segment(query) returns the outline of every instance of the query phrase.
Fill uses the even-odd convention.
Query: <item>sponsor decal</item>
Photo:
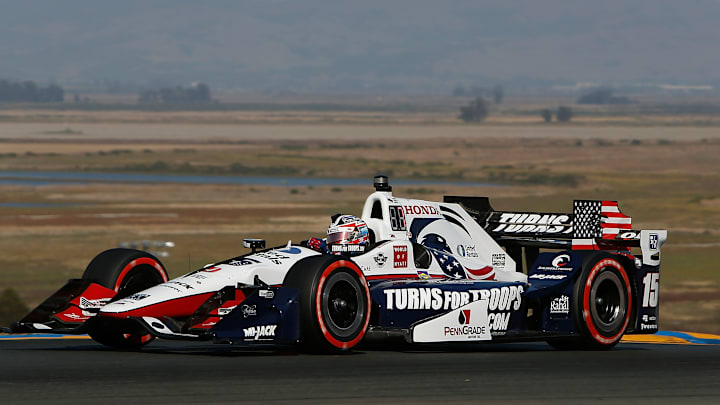
[[[427,270],[418,270],[417,273],[419,278],[422,279],[431,279]]]
[[[479,257],[475,246],[473,245],[458,245],[456,249],[456,252],[462,257],[468,257],[475,258]]]
[[[561,214],[547,214],[509,213],[501,213],[499,224],[492,232],[515,233],[571,233],[573,229],[571,220],[569,215]]]
[[[504,311],[519,310],[521,306],[521,294],[525,291],[521,285],[514,285],[480,290],[457,291],[443,290],[439,288],[412,288],[390,289],[383,290],[386,297],[386,310],[449,310],[458,308],[472,302],[483,299],[488,300],[488,310],[493,311]]]
[[[84,310],[91,309],[99,309],[106,305],[112,298],[104,298],[93,300],[85,298],[81,296],[79,302],[79,307]]]
[[[216,272],[220,270],[221,270],[221,268],[217,266],[213,266],[209,267],[202,269],[202,271],[210,273]]]
[[[332,253],[353,253],[364,252],[366,246],[357,244],[331,244],[330,247]]]
[[[536,270],[543,271],[573,271],[573,267],[569,265],[571,261],[571,258],[569,254],[562,253],[556,256],[552,261],[550,266],[538,266]]]
[[[657,250],[658,246],[658,241],[659,237],[658,234],[654,233],[650,233],[652,234],[649,234],[649,245],[650,249],[655,250]]]
[[[246,265],[257,264],[261,262],[257,260],[252,258],[242,258],[235,260],[231,260],[228,264],[232,266],[242,266]]]
[[[414,216],[425,215],[438,216],[439,214],[438,210],[434,207],[430,205],[406,205],[401,207],[406,215],[416,215]]]
[[[656,330],[658,329],[658,325],[656,324],[647,324],[641,323],[640,328],[641,331],[648,330]]]
[[[374,256],[373,258],[375,262],[379,267],[383,267],[387,260],[387,256],[386,256],[381,252]]]
[[[228,314],[232,312],[236,307],[237,306],[230,306],[232,307],[218,308],[218,314],[219,316],[223,316]]]
[[[458,322],[462,325],[466,325],[470,323],[470,320],[471,310],[467,309],[469,310],[461,310],[458,318]]]
[[[492,267],[497,268],[503,268],[505,267],[506,259],[506,255],[503,253],[494,253],[491,258],[492,266]]]
[[[394,254],[394,268],[407,268],[408,264],[408,246],[393,246]]]
[[[86,320],[90,317],[86,315],[85,316],[79,315],[75,313],[64,313],[66,314],[61,314],[61,315],[66,317],[67,318],[75,320]]]
[[[139,301],[146,298],[150,296],[151,295],[147,294],[137,293],[138,294],[134,294],[128,297],[126,297],[126,299],[135,301]]]
[[[469,309],[459,310],[458,323],[463,326],[457,327],[449,326],[445,326],[443,332],[445,336],[457,336],[478,335],[482,335],[487,334],[488,330],[487,325],[477,326],[470,326],[470,318],[472,311]]]
[[[256,309],[256,305],[246,305],[248,304],[241,306],[241,311],[243,315],[243,318],[246,318],[250,316],[255,316],[257,313]]]
[[[569,255],[567,254],[560,254],[553,259],[552,263],[551,263],[553,267],[558,267],[558,268],[566,266],[570,261],[571,259]]]
[[[550,314],[569,314],[570,310],[570,303],[569,296],[563,295],[553,299],[550,304]]]
[[[478,300],[460,308],[438,317],[416,325],[413,329],[412,337],[414,342],[470,341],[485,340],[490,340],[491,336],[488,313],[488,300]]]
[[[617,238],[622,239],[637,239],[640,237],[639,232],[633,231],[629,231],[625,232],[619,233]]]
[[[169,281],[164,284],[169,285],[176,285],[180,287],[187,289],[185,290],[195,289],[191,285],[183,282],[172,280],[174,281]]]
[[[248,328],[243,329],[245,340],[252,340],[256,341],[261,340],[272,340],[275,336],[275,331],[278,325],[261,325],[257,326],[253,326]]]
[[[550,274],[537,273],[533,274],[528,277],[529,279],[548,280],[561,280],[566,278],[568,276],[565,274]]]
[[[255,256],[262,258],[264,258],[270,261],[275,264],[282,264],[282,260],[289,259],[290,257],[284,255],[279,253],[278,251],[270,251],[266,252],[256,253]]]
[[[259,290],[258,293],[259,297],[269,299],[273,299],[274,297],[274,291],[270,290]]]
[[[657,317],[653,315],[644,314],[641,319],[642,321],[640,325],[640,330],[643,331],[657,331],[658,327],[657,321]]]
[[[172,289],[178,292],[182,292],[184,291],[179,288],[174,286],[167,283],[163,283],[165,284],[160,284],[159,287],[162,287]],[[117,301],[120,302],[122,301]]]

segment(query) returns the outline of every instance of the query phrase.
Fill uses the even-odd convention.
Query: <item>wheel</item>
[[[583,266],[583,270],[575,285],[575,299],[573,303],[573,314],[578,332],[578,336],[571,338],[558,338],[547,340],[551,346],[561,349],[577,349],[606,350],[615,346],[621,339],[629,323],[631,314],[633,297],[630,280],[626,270],[616,258],[609,254],[602,253],[588,258]]]
[[[117,293],[113,300],[117,300],[131,295],[168,280],[167,272],[158,259],[149,253],[137,250],[117,248],[104,251],[98,255],[90,262],[85,271],[82,278],[96,283],[113,290]],[[95,317],[88,321],[88,333],[95,341],[108,346],[125,349],[137,349],[153,340],[152,335],[148,334],[133,322]]]
[[[301,346],[306,350],[316,352],[328,352],[347,351],[359,343],[367,330],[370,318],[370,293],[364,275],[357,265],[349,260],[334,257],[318,256],[304,259],[295,264],[286,275],[283,286],[298,289],[300,293]]]

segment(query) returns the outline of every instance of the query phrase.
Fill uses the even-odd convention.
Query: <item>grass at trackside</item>
[[[128,143],[37,140],[0,143],[0,170],[31,170],[108,171],[185,174],[302,176],[368,178],[368,187],[284,187],[197,185],[145,185],[141,184],[18,186],[0,185],[0,202],[50,203],[59,205],[29,208],[0,208],[0,288],[15,287],[28,304],[35,305],[70,278],[79,277],[90,259],[100,251],[128,240],[171,240],[177,244],[165,262],[173,277],[208,263],[243,253],[241,245],[243,237],[264,237],[271,246],[322,234],[332,213],[345,212],[359,215],[373,175],[383,172],[396,178],[506,183],[507,187],[396,186],[395,195],[439,201],[444,194],[488,195],[495,209],[556,212],[570,212],[573,199],[607,199],[620,201],[621,210],[633,218],[634,229],[669,229],[669,239],[663,251],[662,293],[679,300],[693,297],[674,293],[697,283],[720,289],[720,266],[716,265],[720,244],[720,138],[684,139],[680,130],[673,139],[636,139],[634,127],[622,128],[623,134],[600,139],[503,137],[492,132],[466,138],[414,139],[400,127],[377,128],[387,134],[386,140],[351,138],[322,142],[275,139],[222,143]],[[667,305],[670,325],[702,325],[703,319],[688,320],[692,305],[665,302],[660,305]]]

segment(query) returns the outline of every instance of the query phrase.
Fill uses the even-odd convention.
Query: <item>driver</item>
[[[352,215],[345,215],[337,214],[331,217],[331,223],[327,231],[327,236],[326,240],[315,238],[311,238],[307,244],[309,248],[319,251],[331,254],[340,255],[347,254],[352,255],[364,253],[369,243],[369,232],[366,223],[361,219]]]

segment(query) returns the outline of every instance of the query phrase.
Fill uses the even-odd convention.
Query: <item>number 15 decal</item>
[[[642,280],[644,287],[643,301],[642,306],[645,307],[650,307],[652,308],[657,307],[658,302],[659,288],[659,273],[648,273]]]

